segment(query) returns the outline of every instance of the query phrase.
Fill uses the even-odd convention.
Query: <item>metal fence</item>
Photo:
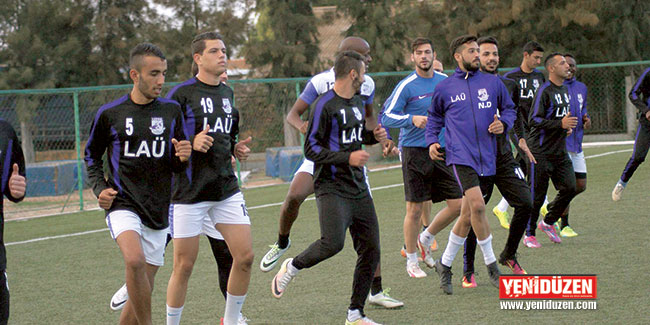
[[[49,214],[66,210],[78,210],[96,206],[96,201],[89,190],[81,191],[85,170],[83,163],[83,149],[87,140],[91,123],[99,107],[104,104],[118,98],[131,89],[132,85],[36,90],[16,90],[0,91],[0,117],[10,122],[17,132],[30,167],[42,167],[43,171],[33,177],[42,176],[42,182],[28,188],[29,203],[17,206],[6,205],[6,216],[18,216],[38,214]],[[230,80],[229,84],[234,89],[236,105],[240,111],[240,137],[252,136],[254,140],[251,147],[253,153],[263,153],[267,148],[300,145],[301,139],[299,134],[284,123],[286,114],[307,82],[308,78]],[[650,61],[580,65],[576,78],[586,84],[589,90],[588,99],[588,109],[592,118],[592,129],[588,130],[587,134],[615,134],[628,133],[625,107],[627,95],[625,77],[629,76],[635,81]],[[379,111],[386,98],[390,95],[394,87],[410,71],[371,73],[376,83],[375,112]],[[175,83],[165,85],[165,94]],[[398,130],[392,130],[393,137],[397,139]],[[504,72],[510,69],[500,69]]]

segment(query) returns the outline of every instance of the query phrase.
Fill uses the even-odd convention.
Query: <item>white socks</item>
[[[167,325],[179,325],[180,323],[181,316],[184,306],[182,306],[177,308],[168,306],[167,304],[166,308],[167,312]]]
[[[299,271],[299,269],[298,269],[292,264],[293,260],[287,264],[287,273],[293,277],[297,275]]]
[[[416,264],[418,263],[418,259],[417,257],[418,253],[408,253],[406,254],[407,260],[407,264]]]
[[[430,247],[434,240],[435,240],[435,236],[427,231],[428,230],[424,230],[419,236],[418,239],[423,246],[426,247]]]
[[[491,264],[496,261],[496,258],[493,251],[491,243],[492,241],[492,235],[490,234],[487,238],[483,240],[478,240],[477,238],[477,242],[481,249],[483,253],[485,264],[487,265]]]
[[[351,310],[349,309],[348,308],[347,319],[349,322],[353,322],[363,317],[358,309]]]
[[[238,321],[241,310],[246,297],[246,295],[240,296],[235,296],[227,293],[226,305],[224,315],[224,325],[236,325]]]
[[[461,247],[463,247],[466,238],[457,236],[450,230],[449,240],[442,257],[441,262],[444,266],[451,267],[453,261],[457,253]]]
[[[504,198],[503,197],[499,203],[498,202],[497,209],[503,212],[506,211],[509,207],[509,205],[506,199]]]

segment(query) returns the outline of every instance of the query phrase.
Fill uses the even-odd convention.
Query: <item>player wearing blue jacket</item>
[[[586,190],[587,174],[586,162],[582,148],[584,129],[591,127],[591,120],[587,108],[587,88],[585,84],[576,80],[577,65],[574,57],[570,54],[563,54],[569,66],[569,75],[567,79],[564,83],[567,87],[571,99],[570,104],[570,109],[571,115],[577,117],[577,124],[571,134],[567,135],[566,144],[568,153],[573,165],[576,181],[576,196]],[[561,216],[560,235],[563,237],[574,237],[578,235],[569,225],[568,217],[569,213],[569,206]]]
[[[515,107],[504,84],[496,76],[479,72],[479,47],[475,36],[466,35],[457,38],[450,44],[450,50],[458,65],[455,73],[450,77],[440,82],[435,89],[426,127],[425,135],[431,158],[435,160],[445,159],[439,151],[440,147],[438,136],[442,127],[445,126],[446,153],[446,164],[452,167],[459,186],[464,193],[463,205],[465,206],[458,221],[450,233],[449,241],[441,260],[436,263],[435,267],[441,279],[441,287],[446,294],[452,294],[451,277],[451,264],[458,251],[463,245],[471,226],[476,233],[479,245],[482,249],[491,282],[497,287],[500,273],[497,266],[491,243],[492,238],[485,214],[485,206],[480,186],[482,182],[492,182],[496,171],[497,144],[495,135],[505,133],[513,126],[516,115]],[[501,117],[497,116],[499,110]]]
[[[430,246],[434,239],[434,235],[424,231],[424,242],[418,239],[419,223],[425,201],[439,202],[446,199],[448,205],[435,217],[448,220],[445,226],[459,215],[460,211],[462,193],[455,182],[451,169],[441,161],[434,161],[429,158],[424,132],[427,120],[427,114],[435,86],[447,76],[433,71],[432,66],[434,52],[431,40],[418,37],[412,44],[411,60],[415,63],[415,71],[399,82],[385,103],[381,122],[384,126],[400,129],[399,145],[402,151],[402,167],[406,205],[406,214],[404,222],[404,237],[406,248],[407,265],[406,269],[409,276],[417,278],[425,277],[426,273],[421,270],[418,264],[417,250],[428,267],[434,267],[434,261],[430,254]]]

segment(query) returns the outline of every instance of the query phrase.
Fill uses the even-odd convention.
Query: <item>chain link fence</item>
[[[95,114],[100,106],[116,99],[130,91],[132,85],[40,90],[0,91],[0,117],[10,122],[16,130],[28,163],[28,191],[26,202],[19,205],[5,204],[5,218],[15,218],[56,213],[97,207],[96,199],[89,189],[79,190],[85,183],[85,166],[83,162],[83,152]],[[242,170],[263,172],[266,149],[270,148],[300,146],[303,140],[302,136],[284,122],[287,113],[308,81],[308,77],[285,79],[230,80],[229,84],[235,91],[235,105],[240,111],[240,139],[253,136],[251,160],[242,164]],[[631,125],[626,114],[626,100],[630,81],[635,82],[650,61],[624,63],[580,65],[577,78],[588,86],[589,91],[587,102],[593,125],[587,134],[629,134]],[[377,114],[397,83],[410,72],[371,73],[376,83],[374,110]],[[372,164],[384,164],[396,162],[396,158],[376,158]],[[399,130],[391,130],[391,134],[397,142]],[[164,94],[175,84],[171,83],[165,86]],[[454,73],[448,69],[447,74]],[[510,69],[500,69],[505,72]]]

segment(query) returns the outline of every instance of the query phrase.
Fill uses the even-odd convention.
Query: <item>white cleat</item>
[[[612,197],[613,201],[618,201],[621,199],[623,191],[624,191],[625,187],[619,183],[617,183],[614,188],[612,192]]]
[[[423,271],[422,271],[417,262],[415,263],[411,263],[407,262],[406,270],[410,277],[417,278],[423,278],[427,276],[427,274]]]
[[[125,283],[113,296],[110,303],[110,308],[115,311],[120,310],[123,308],[128,299],[128,293],[127,288]]]
[[[403,302],[395,299],[389,295],[390,289],[391,288],[387,288],[380,292],[375,295],[369,294],[368,299],[370,304],[383,307],[387,309],[398,308],[404,306]]]
[[[283,249],[279,247],[277,243],[269,246],[271,249],[265,254],[260,263],[260,268],[263,272],[267,272],[273,269],[278,262],[280,258],[291,246],[291,241],[289,240],[287,247]]]
[[[430,245],[427,245],[421,242],[418,235],[417,245],[420,257],[421,257],[423,262],[430,268],[433,268],[435,264],[435,261],[431,255],[431,252]]]

